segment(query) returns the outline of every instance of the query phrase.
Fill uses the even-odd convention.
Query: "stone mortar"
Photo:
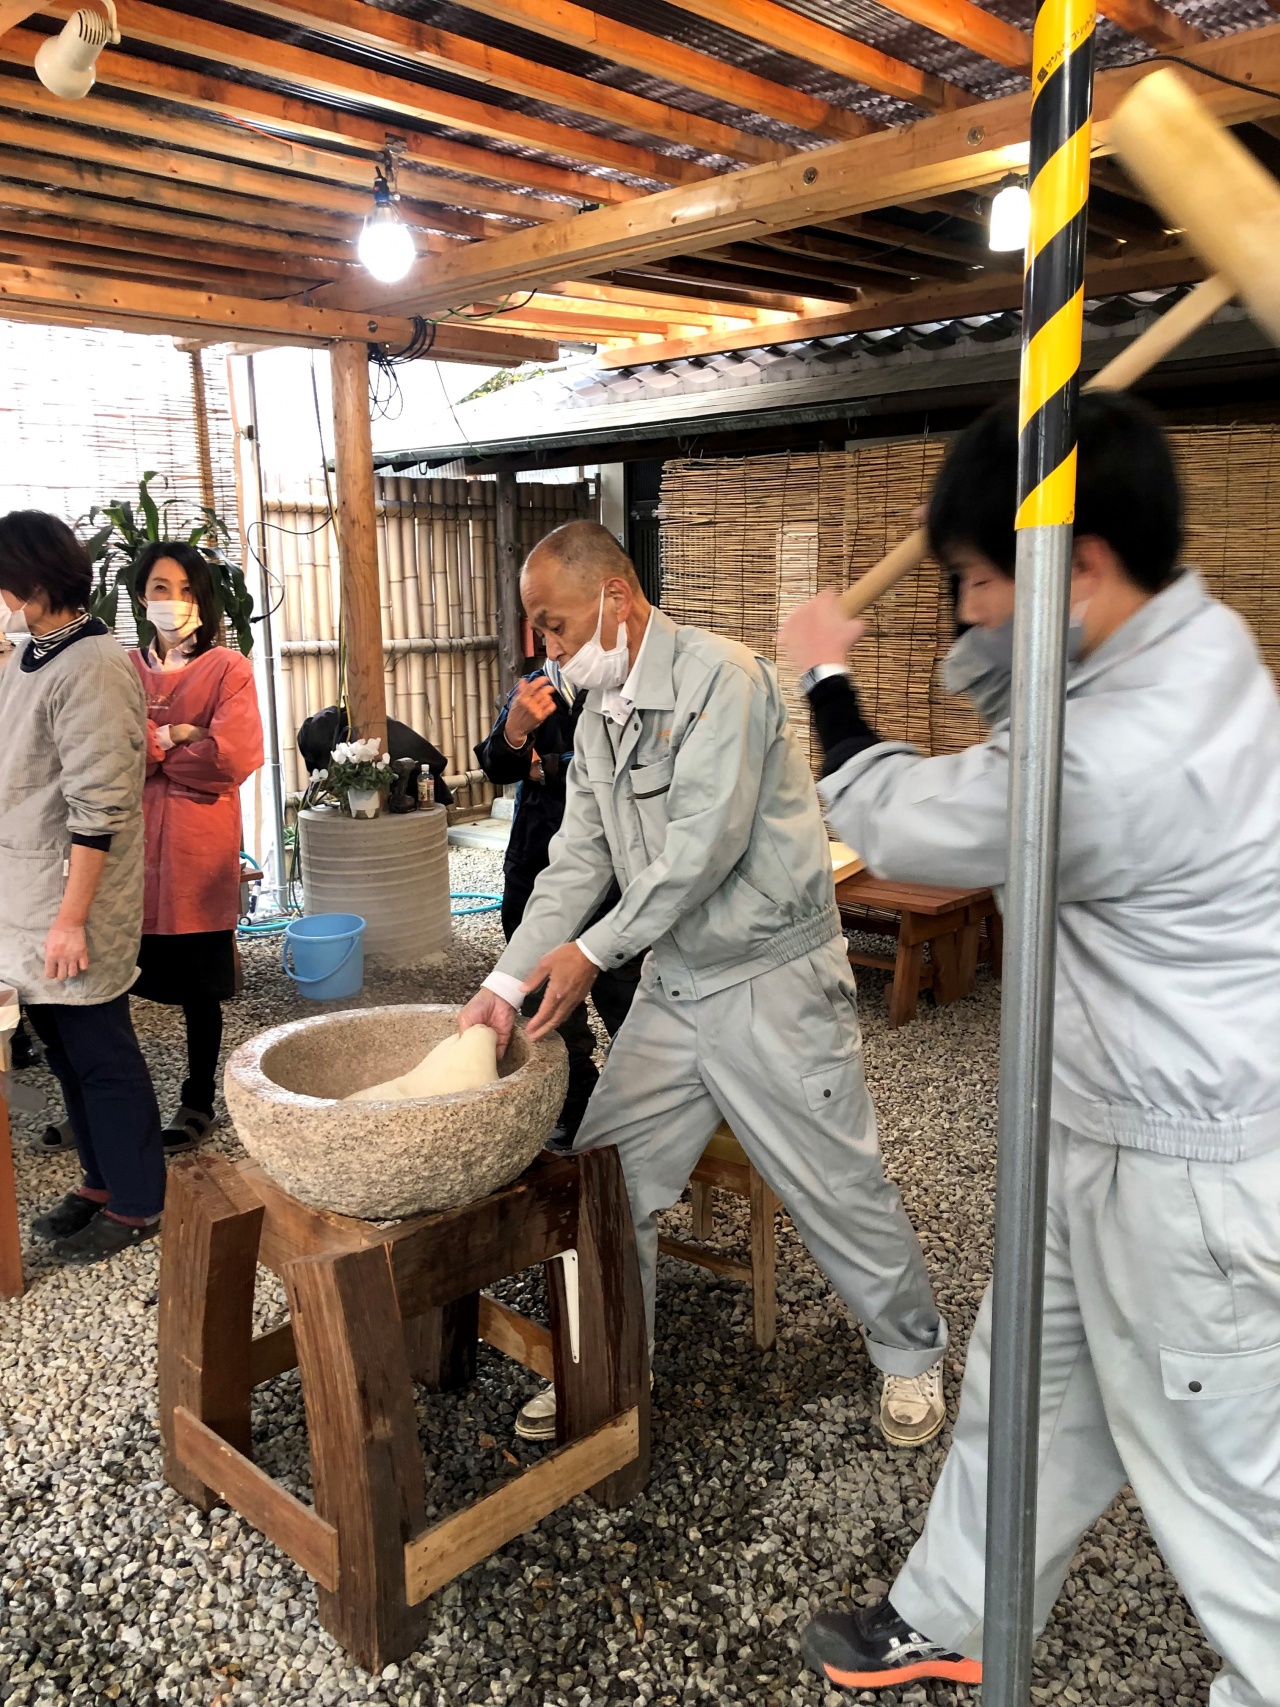
[[[417,1004],[324,1014],[272,1028],[240,1046],[227,1061],[224,1089],[228,1110],[244,1148],[285,1190],[307,1204],[366,1219],[390,1220],[471,1203],[510,1182],[528,1166],[552,1130],[567,1088],[567,1055],[557,1033],[532,1045],[518,1022],[495,1084],[477,1089],[404,1101],[344,1102],[349,1092],[404,1074],[456,1028],[458,1007]]]

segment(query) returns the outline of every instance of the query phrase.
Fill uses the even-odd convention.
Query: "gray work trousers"
[[[1163,1555],[1224,1666],[1211,1691],[1211,1707],[1280,1707],[1280,1150],[1242,1163],[1206,1163],[1111,1146],[1055,1126],[1052,1132],[1045,1279],[1035,1616],[1044,1626],[1080,1539],[1127,1481],[1132,1486]],[[982,1650],[991,1295],[987,1293],[970,1343],[958,1422],[923,1532],[890,1594],[896,1611],[924,1634],[976,1659]]]
[[[946,1346],[946,1328],[936,1309],[919,1246],[896,1189],[883,1175],[873,1106],[865,1084],[856,991],[841,938],[809,954],[697,1001],[663,989],[649,958],[631,1011],[608,1056],[575,1145],[578,1150],[617,1145],[635,1224],[650,1341],[652,1345],[659,1213],[676,1202],[722,1117],[728,1121],[749,1159],[783,1202],[803,1242],[861,1325],[871,1361],[884,1372],[912,1376],[931,1368]]]

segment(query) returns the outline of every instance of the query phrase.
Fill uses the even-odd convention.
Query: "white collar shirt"
[[[601,696],[601,709],[604,716],[618,726],[625,725],[634,709],[638,680],[644,654],[653,625],[651,612],[640,646],[624,683],[620,689],[604,691]]]

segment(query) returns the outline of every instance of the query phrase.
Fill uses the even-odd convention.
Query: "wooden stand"
[[[757,1347],[764,1352],[773,1346],[776,1336],[776,1216],[781,1201],[747,1158],[727,1123],[721,1123],[691,1176],[693,1239],[706,1240],[714,1235],[713,1189],[723,1189],[748,1201],[750,1208],[750,1266],[688,1242],[660,1236],[659,1248],[665,1254],[733,1279],[749,1282],[752,1289],[753,1333]]]
[[[972,991],[984,921],[990,933],[993,964],[997,966],[999,917],[991,890],[948,888],[879,879],[864,870],[837,883],[836,897],[844,925],[898,938],[895,957],[849,952],[850,963],[893,972],[889,1001],[889,1025],[896,1028],[914,1018],[920,990],[931,988],[940,1005],[954,1001]]]
[[[428,1596],[582,1492],[616,1508],[644,1487],[649,1462],[649,1375],[643,1309],[631,1218],[615,1149],[575,1157],[540,1156],[518,1181],[476,1204],[384,1228],[303,1206],[254,1168],[214,1156],[188,1158],[170,1170],[162,1250],[159,1333],[159,1396],[166,1479],[202,1510],[224,1500],[291,1557],[319,1584],[321,1622],[361,1664],[376,1670],[420,1645]],[[438,1392],[463,1385],[473,1377],[480,1338],[557,1383],[557,1449],[500,1489],[429,1528],[424,1525],[424,1464],[415,1421],[414,1380]],[[295,1498],[251,1462],[250,1410],[253,1387],[296,1365],[300,1371],[310,1442],[314,1507]],[[539,1262],[546,1262],[553,1324],[549,1331],[482,1295],[480,1289]],[[283,1278],[291,1320],[254,1339],[251,1331],[257,1262]],[[576,1264],[554,1260],[574,1251]]]

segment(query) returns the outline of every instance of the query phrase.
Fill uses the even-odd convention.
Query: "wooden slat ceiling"
[[[181,6],[118,0],[123,43],[102,53],[95,91],[79,103],[50,96],[31,71],[36,50],[74,8],[0,0],[0,311],[68,323],[165,326],[210,339],[316,342],[339,337],[406,338],[416,315],[438,321],[434,353],[475,361],[547,360],[561,342],[596,344],[611,366],[1017,305],[1018,265],[986,248],[986,201],[1002,175],[1025,162],[1030,5],[1010,0],[607,0],[596,10],[564,0],[200,0]],[[1105,113],[1153,53],[1172,54],[1262,87],[1280,85],[1280,24],[1258,26],[1256,0],[1099,0],[1099,152],[1090,207],[1093,289],[1157,287],[1201,277],[1201,266],[1106,155]],[[403,285],[379,288],[356,262],[355,243],[370,201],[374,161],[391,137],[401,142],[401,216],[412,226],[420,260]],[[1280,163],[1274,100],[1199,77],[1195,85],[1269,165]]]

